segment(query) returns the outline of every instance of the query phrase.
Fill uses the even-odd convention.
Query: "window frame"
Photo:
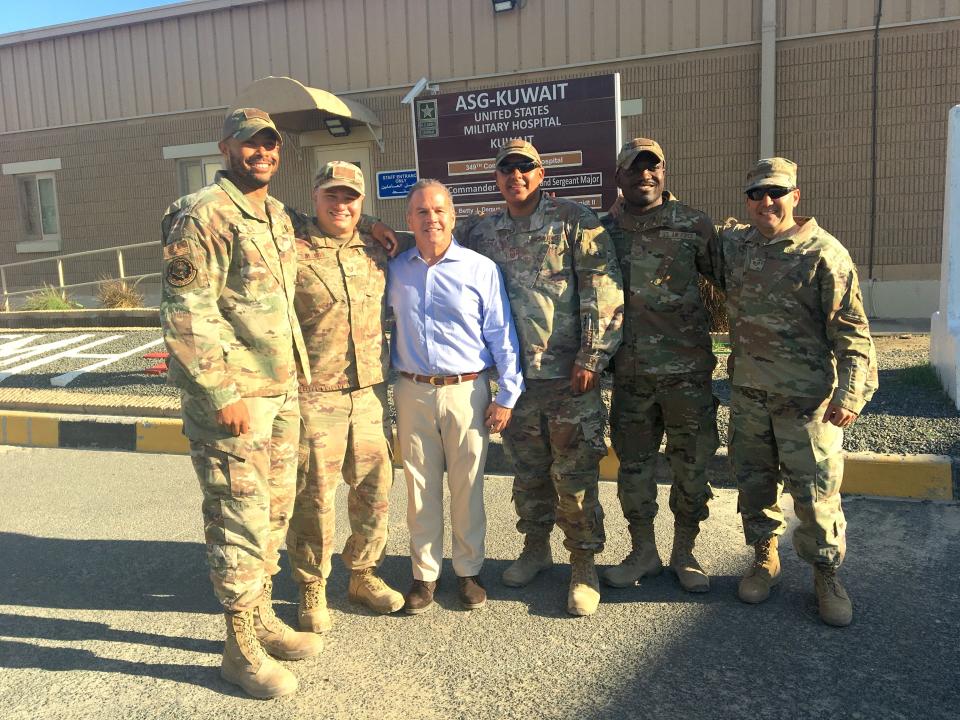
[[[35,220],[40,231],[39,237],[35,236],[16,243],[16,253],[59,252],[62,248],[62,223],[59,208],[56,173],[51,171],[41,171],[39,172],[27,172],[14,174],[18,206],[19,234],[25,237],[27,220],[25,205],[21,196],[21,184],[23,180],[29,178],[33,185],[36,195],[37,201],[36,205],[38,216]],[[43,227],[43,211],[40,190],[40,180],[51,180],[53,195],[53,207],[56,219],[57,233],[45,233]]]
[[[189,189],[186,175],[188,167],[193,164],[199,163],[202,175],[205,181],[208,177],[207,170],[209,165],[216,163],[218,166],[218,170],[223,169],[223,159],[222,155],[196,155],[198,156],[176,158],[178,191],[182,197],[197,191],[208,184],[210,182],[205,182],[199,188]]]

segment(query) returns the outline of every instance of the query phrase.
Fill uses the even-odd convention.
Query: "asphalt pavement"
[[[743,544],[732,490],[717,490],[697,553],[713,578],[710,594],[686,595],[669,572],[631,589],[605,590],[598,614],[574,619],[564,612],[569,569],[557,532],[552,540],[557,565],[521,591],[500,586],[498,577],[519,548],[507,477],[487,477],[488,559],[481,575],[491,597],[485,609],[469,612],[459,609],[452,569],[446,560],[435,610],[419,617],[377,616],[346,602],[346,571],[336,558],[329,593],[335,623],[322,656],[288,665],[302,681],[298,695],[272,701],[253,701],[218,677],[223,625],[205,570],[199,492],[188,458],[179,456],[0,446],[0,555],[9,564],[0,587],[0,716],[5,720],[79,718],[403,718],[582,718],[781,718],[946,719],[960,716],[960,504],[847,498],[849,556],[841,574],[855,603],[855,622],[847,629],[826,628],[817,618],[810,570],[795,557],[788,536],[782,545],[783,581],[766,604],[748,607],[735,599],[736,583],[751,554]],[[400,474],[391,496],[392,530],[381,575],[404,591],[409,583],[404,485]],[[601,499],[607,511],[608,546],[599,563],[616,563],[628,549],[613,484],[602,483]],[[276,587],[278,613],[289,622],[295,620],[295,592],[285,559]],[[668,511],[656,522],[662,555],[668,555],[672,530]],[[346,497],[343,487],[338,495],[338,548],[346,538]],[[661,505],[665,511],[667,488],[661,485]]]

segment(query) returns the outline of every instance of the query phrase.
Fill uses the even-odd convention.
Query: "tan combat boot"
[[[272,606],[272,579],[268,577],[263,580],[263,590],[260,601],[253,611],[254,628],[258,641],[269,654],[284,660],[297,660],[317,655],[323,651],[323,640],[313,633],[295,631],[276,616]]]
[[[659,575],[662,570],[662,564],[656,545],[653,525],[645,525],[631,529],[632,543],[632,550],[619,565],[607,568],[602,575],[604,582],[613,587],[623,588],[633,586],[643,577]]]
[[[585,616],[595,614],[600,600],[599,584],[594,561],[594,554],[589,551],[576,551],[571,554],[571,580],[568,597],[568,613],[577,616]]]
[[[675,573],[682,588],[689,592],[707,592],[710,588],[709,578],[693,555],[695,540],[699,532],[699,527],[695,525],[677,525],[675,527],[674,541],[670,559],[670,568]]]
[[[375,574],[375,568],[369,567],[351,572],[348,590],[348,599],[352,602],[364,605],[374,612],[382,614],[389,614],[400,610],[404,605],[404,596],[400,593],[393,589]]]
[[[501,580],[504,585],[511,587],[523,587],[529,584],[541,571],[552,567],[553,563],[549,535],[538,535],[526,534],[524,541],[524,546],[518,558],[503,572]]]
[[[325,592],[326,582],[325,577],[318,580],[300,585],[300,600],[298,608],[298,621],[300,629],[307,632],[320,633],[326,632],[332,628],[332,621],[328,609]]]
[[[252,610],[225,614],[227,634],[220,674],[226,681],[239,686],[251,696],[263,699],[278,697],[295,692],[299,686],[297,678],[267,654],[256,637]]]
[[[741,580],[738,587],[738,598],[744,602],[753,604],[765,601],[769,596],[771,588],[779,583],[781,571],[778,550],[778,536],[772,536],[754,544],[755,558],[753,564]]]
[[[851,600],[837,577],[836,570],[831,568],[814,567],[815,592],[817,599],[820,618],[827,625],[842,627],[850,625],[853,616]]]

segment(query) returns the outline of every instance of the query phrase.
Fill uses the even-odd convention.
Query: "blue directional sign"
[[[377,195],[378,199],[401,199],[406,198],[410,188],[417,182],[417,172],[414,168],[409,170],[387,171],[377,173]]]

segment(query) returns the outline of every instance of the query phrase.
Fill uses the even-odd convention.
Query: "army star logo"
[[[167,267],[166,277],[167,281],[171,286],[178,287],[183,287],[190,284],[195,278],[197,274],[197,269],[189,259],[183,256],[179,256],[172,259]]]

